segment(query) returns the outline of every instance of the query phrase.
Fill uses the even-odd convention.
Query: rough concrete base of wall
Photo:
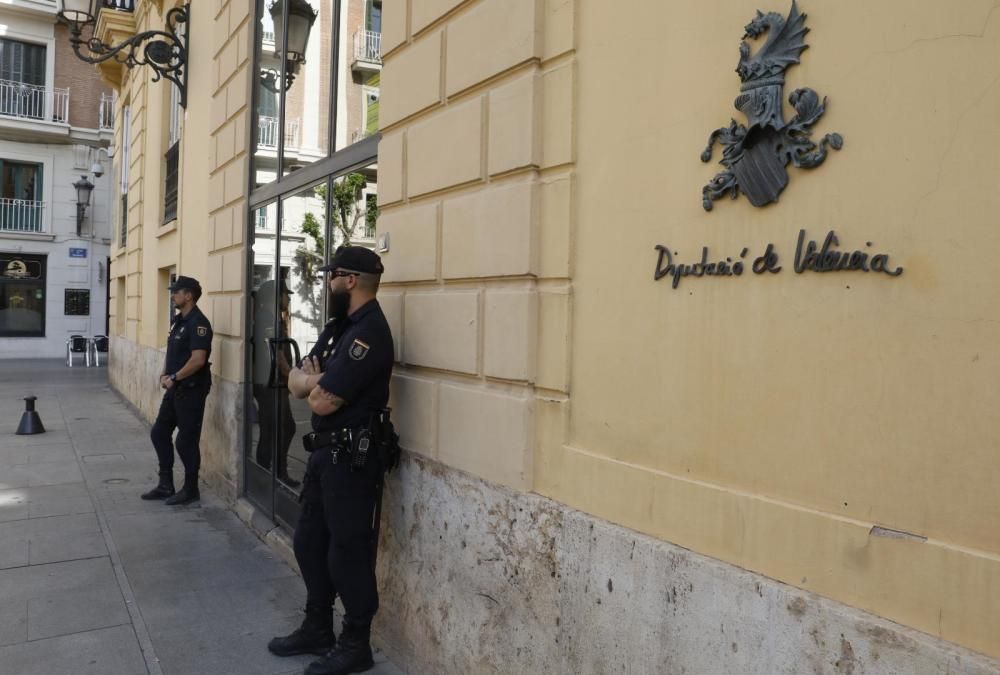
[[[1000,672],[1000,663],[940,640],[818,596],[597,519],[540,496],[515,493],[425,459],[409,457],[387,483],[379,558],[381,608],[375,624],[380,635],[411,673],[535,673],[730,674],[734,673],[842,675],[923,674],[982,675]]]
[[[202,461],[200,477],[221,497],[231,504],[237,499],[242,453],[240,424],[243,417],[243,395],[241,386],[214,375],[212,389],[207,401],[201,439]],[[143,418],[151,424],[156,418],[164,391],[157,384],[164,363],[164,351],[139,345],[114,336],[110,344],[109,377],[111,385],[131,403]],[[150,461],[155,465],[155,454],[150,443]]]

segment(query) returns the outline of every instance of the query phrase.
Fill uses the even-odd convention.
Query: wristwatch
[[[169,377],[171,381],[176,382],[177,380],[177,375],[176,373],[172,373]]]

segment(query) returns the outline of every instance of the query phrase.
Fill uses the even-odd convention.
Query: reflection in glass
[[[275,228],[277,217],[277,204],[271,204],[254,211],[255,236],[253,247],[253,260],[250,309],[251,313],[251,329],[250,348],[251,352],[253,405],[249,416],[251,422],[250,433],[251,437],[250,458],[261,468],[270,469],[272,462],[278,399],[274,396],[274,388],[277,383],[275,363],[275,339],[280,330],[276,317],[276,249]]]
[[[257,4],[258,71],[260,75],[254,85],[256,89],[257,134],[255,139],[254,166],[255,182],[257,186],[274,181],[277,177],[277,161],[279,146],[281,93],[282,89],[278,84],[281,80],[281,58],[276,46],[275,23],[267,5],[271,4],[265,0],[260,0]]]
[[[379,126],[380,71],[382,67],[381,46],[382,0],[289,0],[259,0],[257,12],[257,129],[254,168],[256,186],[267,184],[377,133]],[[333,140],[329,136],[331,119],[337,120]],[[334,69],[336,73],[336,92],[332,93]],[[282,56],[287,66],[282,73]],[[288,12],[287,29],[283,13]],[[339,19],[335,15],[339,5]]]
[[[287,342],[295,353],[297,359],[307,354],[316,342],[325,322],[323,274],[317,270],[323,263],[326,244],[326,229],[325,182],[283,199],[282,204],[282,218],[279,242],[283,281],[287,289],[287,303],[284,313],[287,324]],[[311,413],[307,401],[285,397],[289,404],[288,415],[279,419],[279,435],[283,438],[291,427],[293,435],[300,436],[310,430]],[[296,487],[303,477],[307,458],[301,443],[293,442],[287,450],[286,475],[278,474],[278,478],[290,487]]]
[[[257,186],[272,182],[278,178],[280,165],[288,173],[329,155],[328,135],[331,46],[334,0],[288,0],[286,8],[286,0],[261,0],[258,4],[258,27],[257,130],[254,164],[255,182]],[[287,27],[283,16],[288,11]],[[282,71],[283,56],[287,70]],[[283,158],[279,163],[279,152]]]
[[[382,66],[381,47],[381,0],[342,0],[343,6],[340,27],[341,60],[338,73],[337,122],[335,150],[340,150],[378,132],[378,122],[380,75]]]
[[[334,17],[335,0],[290,0],[287,41],[283,42],[277,37],[276,47],[279,58],[281,45],[288,44],[287,55],[288,71],[285,77],[285,146],[282,158],[282,174],[288,174],[329,155],[330,90]],[[279,0],[275,5],[276,9],[281,7],[283,0]]]
[[[335,245],[350,244],[373,247],[375,243],[375,227],[378,216],[377,197],[377,164],[373,164],[335,179],[331,201],[331,223]]]

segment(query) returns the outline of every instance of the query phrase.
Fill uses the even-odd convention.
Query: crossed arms
[[[318,384],[323,374],[317,358],[312,356],[307,356],[302,362],[301,368],[293,368],[290,372],[288,378],[288,388],[292,395],[300,399],[307,398],[310,409],[315,413],[322,416],[331,414],[344,405],[345,400],[325,390]]]

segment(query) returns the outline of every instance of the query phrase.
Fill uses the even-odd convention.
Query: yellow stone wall
[[[172,266],[178,273],[199,278],[205,293],[198,304],[212,322],[216,338],[213,347],[213,373],[235,383],[242,380],[243,291],[245,274],[244,232],[249,158],[247,127],[249,108],[250,35],[252,28],[252,0],[210,1],[192,6],[187,110],[182,121],[178,219],[163,223],[164,155],[168,147],[169,91],[166,81],[151,83],[149,68],[101,70],[109,78],[120,77],[119,103],[131,107],[128,234],[126,247],[114,246],[112,272],[115,279],[125,278],[125,303],[118,300],[119,283],[112,283],[112,324],[119,336],[145,348],[165,347],[165,271]],[[138,1],[134,17],[120,13],[109,13],[117,22],[134,21],[134,32],[162,28],[168,8],[182,3],[154,2]],[[116,128],[116,147],[121,148],[123,130]],[[116,170],[124,153],[117,152]],[[127,316],[118,316],[123,307]]]
[[[700,189],[721,167],[698,161],[709,132],[736,117],[738,41],[759,2],[606,3],[565,0],[385,0],[378,230],[390,236],[384,303],[399,344],[394,400],[406,448],[492,481],[540,493],[593,514],[995,656],[1000,656],[1000,433],[997,429],[1000,330],[994,317],[1000,294],[992,258],[1000,240],[994,152],[999,142],[1000,14],[990,0],[970,0],[957,7],[935,2],[804,1],[810,47],[788,74],[784,95],[808,85],[830,100],[815,133],[841,132],[846,146],[813,171],[794,170],[779,203],[757,210],[743,197],[702,210]],[[797,274],[791,269],[796,237],[803,227],[814,240],[835,229],[844,248],[887,251],[906,272],[897,278],[861,273]],[[760,254],[770,241],[778,247],[784,270],[776,275],[691,279],[653,282],[657,243],[693,264],[707,245],[714,255]],[[875,525],[915,536],[880,537]],[[783,4],[759,8],[788,13]]]
[[[181,123],[178,218],[164,223],[165,155],[169,141],[170,85],[164,80],[153,82],[150,67],[128,70],[108,62],[100,68],[106,80],[119,89],[119,105],[131,106],[127,245],[117,245],[120,222],[116,214],[112,252],[111,289],[112,335],[109,366],[111,383],[150,421],[156,416],[162,394],[156,379],[162,369],[168,328],[168,295],[166,289],[170,271],[197,278],[205,291],[198,304],[214,326],[212,356],[213,388],[208,400],[202,434],[202,479],[231,501],[240,494],[243,387],[243,357],[246,206],[248,175],[252,0],[200,0],[192,4],[189,41],[188,99]],[[133,14],[108,11],[100,13],[99,26],[114,44],[140,31],[162,29],[168,10],[181,2],[140,0]],[[120,106],[116,130],[115,185],[123,158]]]
[[[563,405],[568,389],[569,278],[573,140],[571,117],[575,57],[573,53],[574,3],[565,1],[407,2],[398,0],[384,4],[382,93],[380,102],[379,195],[381,213],[378,228],[391,238],[381,296],[396,335],[400,364],[392,387],[405,447],[480,476],[525,491],[533,488],[538,410]]]

